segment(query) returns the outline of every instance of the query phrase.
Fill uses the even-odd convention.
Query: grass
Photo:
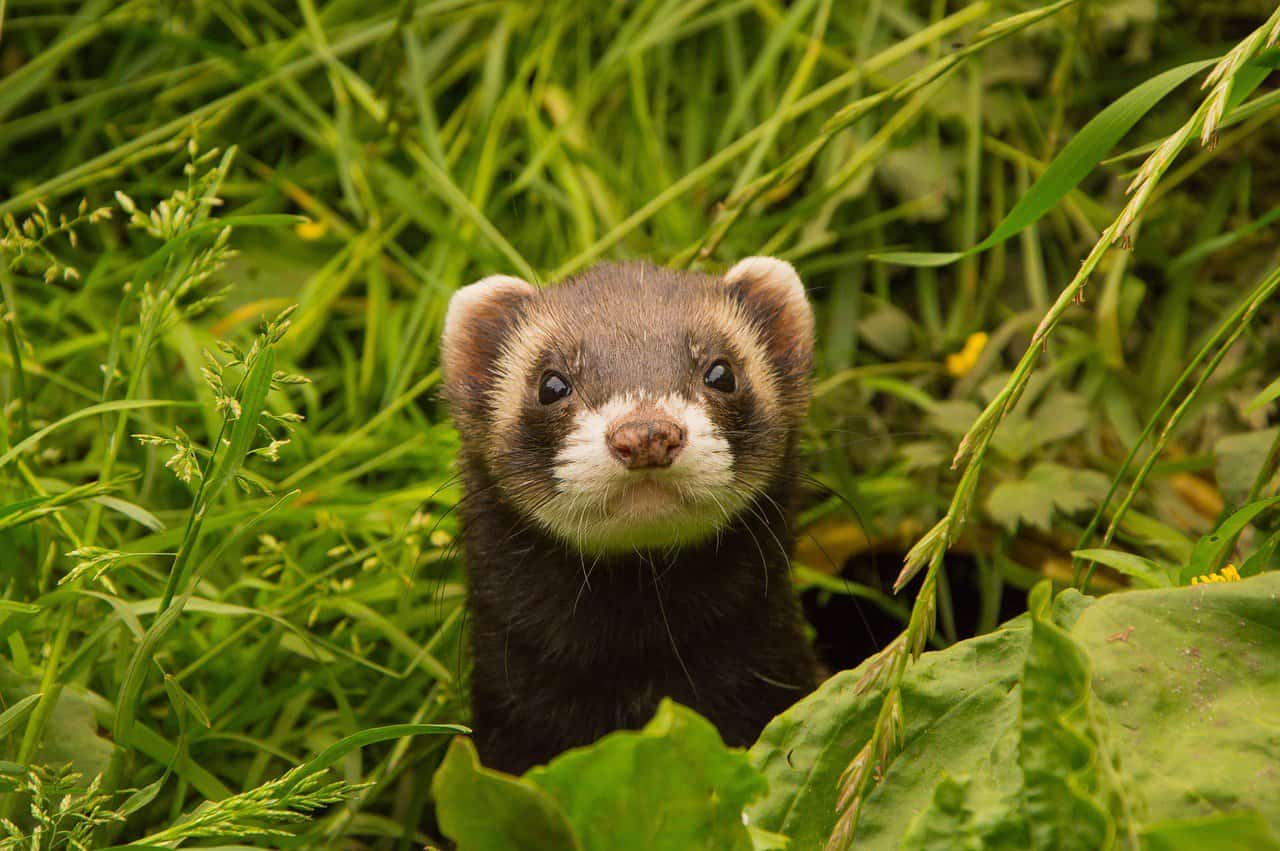
[[[915,622],[909,644],[958,638],[951,584],[981,587],[979,623],[994,626],[1002,588],[1086,578],[1071,551],[1107,543],[1136,552],[1182,553],[1230,507],[1274,492],[1275,443],[1255,441],[1256,462],[1230,463],[1222,439],[1265,429],[1276,403],[1249,404],[1276,376],[1274,212],[1280,190],[1266,166],[1280,100],[1264,72],[1246,82],[1244,58],[1264,55],[1274,4],[1000,3],[644,0],[620,11],[595,3],[193,2],[179,12],[145,2],[10,0],[0,5],[0,211],[3,221],[0,459],[0,741],[8,783],[0,811],[27,831],[30,805],[47,816],[70,780],[24,767],[65,763],[100,785],[76,798],[93,830],[48,827],[43,848],[249,836],[258,846],[413,848],[435,837],[428,787],[452,723],[465,723],[462,599],[451,466],[456,441],[436,398],[435,348],[447,298],[456,287],[497,270],[550,282],[604,257],[637,256],[713,270],[747,254],[774,253],[795,262],[818,304],[821,351],[807,445],[815,482],[802,507],[801,582]],[[1212,60],[1248,47],[1204,92],[1194,76],[1091,158],[1108,158],[1007,238],[941,267],[882,262],[916,252],[966,252],[1000,225],[1082,127],[1132,88],[1175,66]],[[890,594],[897,553],[932,528],[916,558],[928,575],[913,616]],[[884,554],[888,574],[832,582],[837,566],[866,551]],[[972,555],[977,576],[945,575],[944,547]],[[341,752],[300,786],[296,772],[334,747]],[[1102,568],[1091,587],[1117,588],[1119,575]],[[958,472],[947,465],[967,432]]]

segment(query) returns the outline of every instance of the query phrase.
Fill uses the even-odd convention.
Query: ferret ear
[[[814,318],[803,284],[793,266],[788,262],[770,257],[750,257],[736,263],[725,275],[723,280],[730,292],[756,321],[763,334],[763,341],[774,363],[786,375],[807,375],[812,366],[814,342]]]
[[[525,304],[536,294],[536,288],[524,280],[510,276],[495,275],[458,289],[451,298],[446,315],[441,344],[441,362],[447,390],[455,401],[478,395],[475,391],[484,391],[490,382],[494,365],[504,338],[521,313]]]

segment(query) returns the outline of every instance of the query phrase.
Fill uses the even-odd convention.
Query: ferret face
[[[599,553],[684,545],[712,536],[772,484],[806,410],[814,324],[802,284],[789,264],[770,258],[748,258],[720,278],[637,263],[599,265],[563,283],[540,289],[510,276],[491,277],[457,291],[449,306],[442,347],[445,392],[470,462],[482,464],[506,501],[545,530],[581,551]]]

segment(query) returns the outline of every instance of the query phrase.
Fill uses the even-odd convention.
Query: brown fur
[[[749,744],[766,721],[814,685],[815,666],[788,578],[789,516],[796,462],[796,430],[807,410],[813,320],[791,268],[772,261],[739,267],[725,279],[638,263],[601,264],[557,286],[536,290],[512,284],[486,289],[487,298],[463,297],[451,311],[443,344],[444,390],[462,437],[463,517],[474,657],[473,704],[477,741],[486,764],[517,771],[613,729],[643,725],[662,696],[672,696],[708,715],[732,744]],[[712,537],[686,545],[599,554],[583,553],[537,520],[538,506],[557,493],[556,455],[578,411],[590,411],[622,393],[695,398],[732,451],[734,487],[749,499]],[[547,369],[569,377],[574,394],[554,406],[538,404],[537,383]],[[714,359],[728,360],[739,380],[736,393],[718,394],[702,385],[703,372]]]

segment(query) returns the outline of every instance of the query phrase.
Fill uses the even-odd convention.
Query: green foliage
[[[481,767],[473,744],[468,739],[457,739],[452,744],[435,776],[434,787],[442,832],[457,843],[461,851],[511,848],[580,850],[582,846],[567,817],[550,795],[533,783]]]
[[[1021,684],[1018,763],[1022,773],[1021,814],[1027,823],[1032,849],[1096,849],[1112,847],[1116,837],[1116,820],[1110,816],[1103,793],[1109,775],[1104,764],[1111,757],[1100,749],[1104,732],[1090,693],[1089,659],[1066,631],[1049,620],[1050,585],[1044,582],[1034,590],[1030,602],[1031,633]]]
[[[1194,62],[1171,69],[1146,81],[1125,94],[1097,115],[1077,133],[989,236],[967,251],[952,253],[886,253],[877,256],[881,261],[914,266],[937,266],[949,264],[989,249],[1014,236],[1050,211],[1087,176],[1126,133],[1168,94],[1191,77],[1209,67],[1212,62]]]
[[[1187,847],[1214,828],[1199,820],[1229,815],[1221,824],[1224,835],[1273,843],[1280,826],[1278,786],[1257,780],[1273,772],[1280,746],[1270,732],[1280,700],[1280,673],[1273,664],[1280,634],[1280,573],[1240,582],[1112,595],[1093,602],[1067,591],[1050,606],[1048,584],[1036,588],[1030,613],[996,632],[923,655],[903,679],[903,747],[865,803],[854,840],[858,848],[1111,848]],[[750,808],[754,824],[789,835],[799,847],[819,847],[834,828],[839,781],[851,746],[870,735],[879,694],[863,689],[865,667],[833,676],[819,691],[773,721],[751,753],[769,783],[768,795]]]
[[[1258,813],[1243,812],[1218,814],[1198,819],[1165,823],[1146,829],[1141,836],[1143,851],[1230,851],[1245,848],[1269,851],[1280,849],[1280,840]]]
[[[593,745],[567,752],[518,779],[480,767],[469,740],[455,740],[435,780],[442,830],[464,851],[500,851],[512,848],[553,851],[564,849],[635,851],[711,847],[728,851],[749,851],[755,846],[742,814],[745,806],[764,792],[764,782],[742,753],[725,747],[713,726],[695,713],[668,700],[662,703],[653,719],[642,731],[613,733]]]
[[[823,590],[875,601],[912,629],[872,664],[889,702],[848,674],[777,723],[754,753],[771,785],[749,827],[756,848],[783,841],[756,828],[783,825],[794,849],[822,845],[838,805],[864,799],[856,835],[883,846],[908,834],[917,847],[1030,841],[1029,824],[994,819],[1020,801],[1018,692],[1034,627],[1023,621],[908,664],[914,653],[955,639],[953,599],[936,591],[946,548],[971,549],[984,593],[1030,588],[1074,547],[1080,586],[1151,585],[1164,594],[1234,595],[1234,583],[1171,589],[1234,564],[1245,577],[1276,568],[1274,412],[1277,190],[1265,155],[1277,142],[1273,3],[805,2],[485,3],[324,0],[278,3],[0,0],[0,667],[0,811],[24,838],[58,795],[93,828],[45,831],[45,848],[249,835],[258,847],[407,848],[438,841],[431,778],[466,707],[462,570],[456,554],[456,438],[439,408],[434,353],[448,297],[461,284],[496,271],[555,281],[601,258],[640,256],[714,272],[746,254],[774,253],[796,264],[816,303],[820,343],[800,530],[864,524],[848,554],[897,548],[901,535],[928,530],[898,585],[924,574],[916,607],[889,600],[892,576],[854,588],[818,555],[804,575]],[[1070,691],[1066,715],[1034,714],[1053,731],[1034,754],[1069,796],[1099,802],[1114,821],[1115,785],[1062,758],[1142,751],[1098,682],[1111,651],[1074,629],[1093,672],[1093,696]],[[1212,834],[1262,843],[1258,819],[1211,817],[1170,790],[1177,812],[1134,815],[1150,848]],[[688,812],[726,829],[754,782],[718,756],[724,776],[673,769],[643,793],[697,781],[725,787],[725,809]],[[583,775],[623,769],[585,754],[552,799],[587,843]],[[879,730],[883,781],[842,798],[841,776]],[[498,801],[513,787],[474,768],[458,744],[447,765]],[[1163,628],[1168,647],[1217,648],[1209,639]],[[340,748],[298,791],[281,780]],[[769,747],[787,736],[804,781]],[[1041,627],[1040,642],[1079,662],[1058,634]],[[1188,744],[1171,751],[1197,767],[1207,760]],[[1250,693],[1219,683],[1219,692],[1249,707]],[[1219,659],[1246,684],[1269,679]],[[1058,602],[1063,630],[1081,597]],[[1224,779],[1204,800],[1229,801]]]
[[[1031,468],[1024,479],[1003,481],[993,488],[987,500],[987,510],[993,520],[1014,532],[1024,523],[1047,531],[1052,528],[1055,513],[1073,515],[1096,505],[1106,492],[1107,482],[1100,474],[1089,470],[1072,470],[1051,462],[1042,462]]]

